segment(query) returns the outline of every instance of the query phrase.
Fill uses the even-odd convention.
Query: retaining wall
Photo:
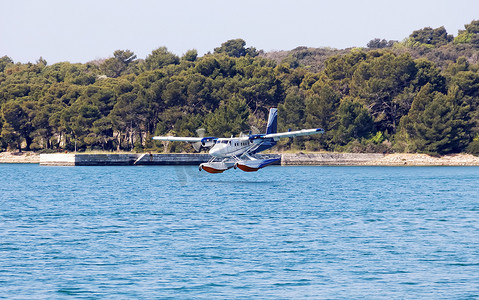
[[[196,165],[209,160],[211,156],[207,154],[135,154],[81,154],[70,153],[66,154],[40,154],[40,165],[71,166],[99,166],[103,165],[107,166],[123,165],[121,166],[130,165]]]
[[[77,154],[67,154],[64,153],[60,154],[40,154],[40,165],[45,165],[64,166],[74,166],[75,164],[75,155]]]
[[[139,155],[135,164],[142,165],[198,165],[204,162],[206,162],[212,157],[208,154],[150,154],[141,154]]]
[[[152,154],[148,153],[138,154],[81,154],[70,153],[66,154],[40,154],[40,165],[61,166],[96,166],[133,165],[198,165],[209,160],[212,157],[208,154]],[[265,158],[281,157],[278,155],[259,155]]]

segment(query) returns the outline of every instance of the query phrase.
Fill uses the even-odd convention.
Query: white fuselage
[[[256,147],[257,145],[255,141],[251,141],[248,137],[241,137],[239,138],[221,138],[217,140],[215,145],[210,149],[209,154],[214,157],[224,158],[229,157],[236,156],[240,156],[249,150]]]

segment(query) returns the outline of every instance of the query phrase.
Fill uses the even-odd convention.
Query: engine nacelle
[[[204,147],[208,148],[212,147],[216,144],[217,138],[213,137],[206,137],[201,140],[201,145]]]
[[[249,136],[249,140],[253,142],[255,144],[259,144],[263,142],[263,140],[264,134],[254,134],[256,135],[251,135]]]

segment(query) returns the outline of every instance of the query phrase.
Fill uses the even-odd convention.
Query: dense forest
[[[40,57],[36,63],[16,63],[7,56],[0,57],[0,151],[28,150],[45,152],[81,150],[193,152],[190,144],[152,142],[152,135],[196,136],[198,128],[204,128],[208,136],[227,136],[264,129],[269,107],[279,107],[279,130],[322,127],[327,131],[324,135],[282,140],[277,150],[372,152],[416,152],[436,155],[463,152],[479,154],[479,21],[473,21],[455,36],[448,34],[444,28],[425,28],[415,31],[402,41],[371,40],[366,47],[341,50],[300,47],[293,50],[266,53],[249,46],[241,39],[229,40],[200,58],[196,50],[190,50],[180,57],[162,47],[152,51],[145,59],[139,59],[131,50],[116,50],[112,57],[83,64],[64,62],[49,65]]]

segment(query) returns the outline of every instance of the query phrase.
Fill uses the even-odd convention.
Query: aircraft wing
[[[154,140],[165,141],[173,141],[188,142],[192,143],[197,142],[201,142],[203,138],[199,137],[183,137],[165,136],[154,136],[153,138]]]
[[[324,133],[324,130],[320,128],[315,128],[317,129],[304,129],[302,130],[285,132],[268,134],[267,134],[261,137],[264,138],[273,138],[274,140],[278,140],[282,138],[287,138],[299,136],[313,135],[316,134]]]

